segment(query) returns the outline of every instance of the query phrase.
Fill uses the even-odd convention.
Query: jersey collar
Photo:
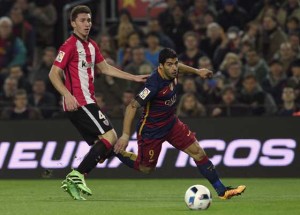
[[[73,33],[71,34],[83,43],[88,43],[90,39],[89,36],[86,41],[79,37],[78,35],[73,32]]]

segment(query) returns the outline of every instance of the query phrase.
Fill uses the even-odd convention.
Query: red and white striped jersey
[[[75,34],[71,35],[60,48],[57,56],[55,60],[54,65],[64,70],[65,80],[65,86],[77,100],[80,107],[91,103],[96,103],[94,88],[94,81],[95,65],[103,61],[104,59],[95,41],[89,39],[85,41],[80,38]],[[66,111],[66,106],[63,100],[63,107]]]

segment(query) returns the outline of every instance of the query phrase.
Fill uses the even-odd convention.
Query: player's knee
[[[193,156],[192,156],[194,160],[199,161],[200,161],[205,158],[206,154],[205,156],[205,153],[199,153],[197,154]]]
[[[146,174],[150,174],[156,169],[153,167],[149,167],[141,166],[140,164],[139,169],[140,171]]]
[[[203,159],[206,155],[203,149],[198,145],[194,147],[187,153],[193,158],[193,159],[199,161]]]
[[[114,129],[113,129],[109,131],[99,137],[100,138],[104,138],[109,141],[111,145],[114,145],[116,143],[117,139],[117,135]]]

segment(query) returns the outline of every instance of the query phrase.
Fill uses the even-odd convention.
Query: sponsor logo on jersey
[[[84,67],[87,68],[92,68],[94,66],[93,62],[88,63],[87,61],[83,60],[82,59],[81,66],[83,69]]]
[[[165,105],[172,106],[174,103],[175,105],[176,99],[176,94],[170,99],[165,101]]]
[[[64,58],[65,52],[61,51],[60,50],[56,58],[57,63],[58,62],[62,62],[63,58]]]
[[[139,93],[139,97],[144,100],[150,93],[151,91],[147,88],[145,86],[144,90]]]

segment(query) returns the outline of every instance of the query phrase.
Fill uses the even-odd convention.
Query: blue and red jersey
[[[147,80],[143,89],[139,93],[136,97],[136,99],[140,105],[144,107],[143,113],[141,118],[138,124],[137,129],[138,135],[142,135],[142,138],[152,139],[156,139],[161,138],[167,134],[171,129],[176,121],[175,108],[177,89],[177,77],[171,80],[163,79],[159,73],[157,69],[152,72],[152,73]]]

